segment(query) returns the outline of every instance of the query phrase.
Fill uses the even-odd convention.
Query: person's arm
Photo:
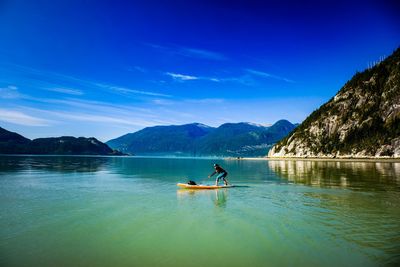
[[[208,176],[209,178],[213,176],[216,172],[215,170],[213,173]]]

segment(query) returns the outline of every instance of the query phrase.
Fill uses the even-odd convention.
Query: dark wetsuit
[[[216,182],[217,182],[221,179],[224,179],[228,174],[224,169],[219,166],[217,166],[216,165],[215,170],[210,176],[212,176],[216,173],[218,174],[216,178]]]

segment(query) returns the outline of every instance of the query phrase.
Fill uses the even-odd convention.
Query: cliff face
[[[287,137],[276,144],[268,153],[268,157],[296,157],[361,158],[400,158],[400,47],[392,55],[373,67],[355,75],[333,98],[311,114],[300,126]]]

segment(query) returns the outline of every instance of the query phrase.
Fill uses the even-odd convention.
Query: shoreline
[[[351,162],[379,162],[396,163],[400,163],[400,158],[334,158],[320,157],[322,158],[314,157],[256,157],[193,157],[187,157],[165,156],[146,156],[118,155],[74,155],[40,154],[0,154],[1,157],[8,157],[6,156],[15,157],[78,157],[104,157],[127,158],[157,158],[180,159],[216,159],[234,161],[273,161],[316,161]]]
[[[258,158],[246,157],[236,158],[230,157],[224,159],[229,160],[234,160],[241,161],[239,160],[252,161],[326,161],[347,162],[379,162],[396,163],[400,163],[400,158],[320,158],[314,157],[310,158],[296,157],[262,157]]]

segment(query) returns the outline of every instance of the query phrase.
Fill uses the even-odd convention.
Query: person
[[[228,184],[228,182],[226,178],[228,174],[226,171],[217,164],[214,164],[213,166],[215,170],[214,171],[213,173],[208,176],[208,178],[212,177],[215,174],[217,174],[216,181],[216,186],[218,186],[218,183],[220,179],[223,179],[224,181],[225,186],[229,185]]]

